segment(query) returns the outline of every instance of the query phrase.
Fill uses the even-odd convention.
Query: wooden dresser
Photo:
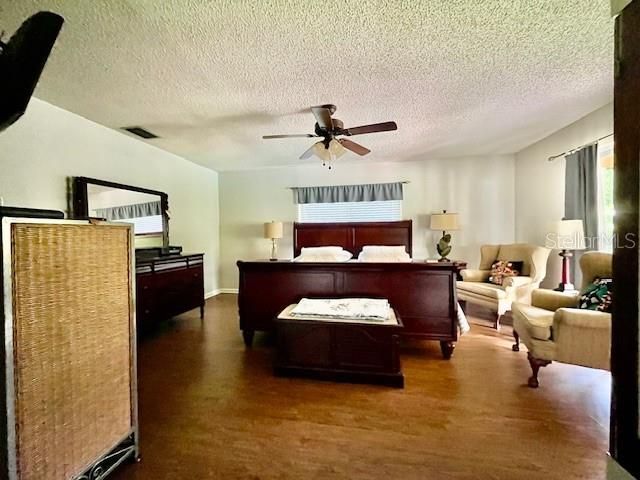
[[[138,256],[136,260],[136,310],[138,331],[142,333],[147,331],[160,321],[164,320],[196,308],[200,308],[200,317],[204,316],[203,254],[179,254],[163,256]]]

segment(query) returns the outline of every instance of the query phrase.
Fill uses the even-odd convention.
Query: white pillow
[[[316,251],[312,248],[303,248],[299,256],[293,259],[294,262],[346,262],[350,260],[353,255],[340,247],[328,247],[331,248],[336,248],[339,250],[326,250]]]
[[[364,246],[358,257],[358,261],[363,262],[411,262],[411,258],[406,251],[404,246]]]
[[[344,251],[343,247],[337,246],[322,246],[320,247],[303,247],[301,250],[301,255],[310,254],[314,254],[335,253],[339,253]]]
[[[367,263],[409,263],[413,261],[406,253],[405,256],[389,257],[391,256],[359,256],[358,259],[359,262]]]
[[[364,252],[368,255],[369,254],[386,255],[402,255],[407,253],[405,246],[374,246],[368,245],[362,247],[362,252]]]

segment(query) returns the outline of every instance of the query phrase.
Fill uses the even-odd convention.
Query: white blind
[[[118,220],[116,221],[131,223],[134,225],[134,234],[142,234],[163,233],[163,220],[161,215],[153,215],[155,216],[139,217],[131,219],[126,219]]]
[[[386,201],[345,202],[325,203],[307,203],[299,204],[298,217],[298,221],[308,223],[341,222],[347,222],[392,221],[397,221],[402,219],[402,200],[390,200]]]

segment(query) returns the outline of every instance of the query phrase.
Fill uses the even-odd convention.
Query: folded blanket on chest
[[[290,312],[290,316],[325,318],[337,318],[361,320],[381,321],[389,318],[390,305],[387,299],[354,298],[332,299],[313,299],[303,298]],[[457,323],[460,335],[463,335],[471,329],[463,309],[458,304],[457,315]]]
[[[303,298],[291,312],[292,316],[311,316],[341,318],[384,320],[388,318],[390,309],[389,302],[385,299],[354,298],[332,299],[313,299]]]

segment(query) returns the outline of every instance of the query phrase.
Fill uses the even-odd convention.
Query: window
[[[397,221],[402,219],[402,200],[388,200],[384,201],[343,202],[329,203],[305,203],[299,204],[298,219],[301,222],[313,223],[330,222],[357,222],[380,221]]]
[[[163,219],[162,215],[154,215],[152,216],[140,217],[129,219],[115,220],[118,221],[132,223],[134,226],[134,231],[135,235],[140,235],[163,234]]]
[[[598,208],[599,246],[599,250],[612,252],[614,243],[614,218],[615,214],[614,205],[614,146],[613,139],[611,136],[609,139],[598,142]]]

